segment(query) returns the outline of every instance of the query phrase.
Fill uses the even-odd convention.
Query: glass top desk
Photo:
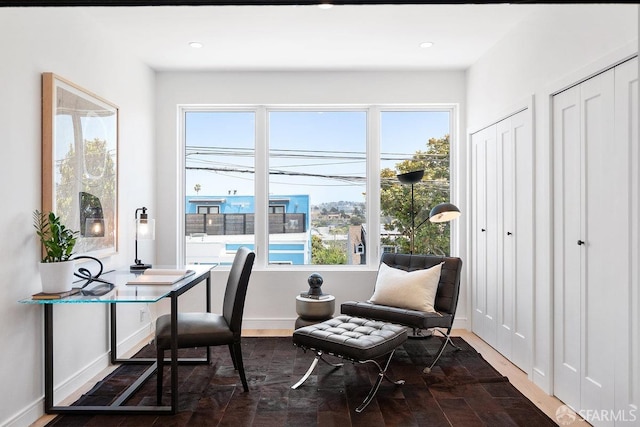
[[[89,284],[78,293],[61,299],[36,300],[31,298],[23,299],[19,303],[43,305],[44,311],[44,352],[45,412],[49,414],[88,414],[176,414],[178,404],[178,363],[210,363],[210,353],[207,347],[206,358],[198,359],[178,359],[177,350],[177,329],[178,297],[200,283],[206,282],[206,311],[211,312],[211,280],[210,271],[213,266],[191,265],[185,268],[196,272],[171,285],[132,285],[126,283],[137,275],[127,269],[110,271],[101,275],[100,279],[111,283],[111,285],[96,281]],[[110,360],[112,364],[146,364],[150,365],[143,375],[113,402],[107,406],[55,406],[53,376],[54,369],[53,326],[53,307],[62,304],[97,304],[109,304]],[[117,357],[116,331],[117,327],[116,304],[129,303],[154,303],[164,298],[170,298],[171,302],[170,316],[172,321],[171,335],[171,406],[124,406],[126,402],[157,369],[156,359],[143,358],[121,359]]]

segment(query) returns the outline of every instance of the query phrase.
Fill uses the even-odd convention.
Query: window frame
[[[177,225],[179,240],[177,250],[178,259],[184,262],[186,253],[185,245],[184,202],[186,195],[185,186],[186,114],[190,112],[253,112],[255,116],[255,144],[254,151],[255,175],[266,179],[254,179],[255,223],[254,245],[256,253],[255,269],[262,270],[312,271],[349,270],[376,271],[383,249],[380,240],[368,238],[365,264],[349,265],[280,265],[268,262],[269,228],[268,224],[269,200],[268,188],[269,182],[268,172],[269,168],[268,123],[269,113],[273,111],[364,111],[366,115],[366,202],[366,222],[369,230],[380,230],[380,216],[372,214],[380,211],[380,145],[381,113],[386,112],[405,112],[436,111],[449,113],[450,156],[450,200],[456,204],[458,194],[459,134],[459,104],[443,103],[441,104],[343,104],[255,105],[201,104],[195,105],[185,104],[177,106],[178,135],[179,155],[177,160],[179,209]],[[450,243],[452,254],[456,253],[459,246],[458,237],[458,224],[454,221],[451,226]],[[257,209],[259,205],[265,209]]]

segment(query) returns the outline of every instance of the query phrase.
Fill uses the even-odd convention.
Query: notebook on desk
[[[141,274],[132,279],[127,282],[128,285],[171,285],[196,273],[192,270],[178,269],[147,269]]]

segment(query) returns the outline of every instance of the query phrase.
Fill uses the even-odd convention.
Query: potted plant
[[[36,210],[33,215],[35,229],[43,248],[40,270],[43,292],[48,293],[59,293],[71,290],[75,264],[71,259],[77,239],[78,231],[72,231],[62,224],[60,219],[53,211],[47,214]]]

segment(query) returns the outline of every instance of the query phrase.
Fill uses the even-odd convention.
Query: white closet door
[[[498,313],[498,284],[500,279],[499,272],[500,259],[499,242],[501,223],[499,216],[499,199],[500,185],[498,179],[500,160],[498,153],[496,127],[492,126],[486,136],[486,224],[486,271],[486,307],[484,315],[484,340],[493,347],[497,347]]]
[[[496,129],[494,125],[472,135],[474,174],[473,187],[474,201],[473,232],[474,236],[473,283],[473,331],[491,345],[496,347],[497,325],[498,260],[498,236],[497,232],[498,224],[498,184],[496,136]]]
[[[499,152],[499,213],[498,217],[499,271],[497,349],[512,362],[528,373],[531,367],[533,316],[533,228],[533,162],[529,116],[528,110],[524,110],[496,124],[498,138],[497,145]]]
[[[581,318],[583,327],[581,331],[582,346],[581,359],[581,408],[614,408],[614,365],[616,344],[608,318],[617,311],[620,303],[620,280],[624,280],[627,259],[621,253],[625,253],[628,228],[628,157],[626,144],[615,140],[614,87],[614,70],[609,70],[581,84],[581,111],[582,145],[584,153],[584,189],[585,195],[583,216],[585,226],[582,234],[585,244],[580,246],[584,263],[585,276],[582,280],[581,305]]]
[[[627,179],[630,185],[619,188],[621,192],[628,191],[628,196],[619,195],[629,201],[618,207],[628,209],[619,213],[623,218],[611,219],[616,221],[621,220],[628,228],[627,238],[628,251],[620,251],[620,262],[627,264],[620,282],[621,287],[618,298],[620,305],[618,325],[613,330],[615,338],[615,391],[616,401],[615,410],[628,415],[634,413],[639,417],[638,408],[640,404],[640,293],[638,287],[640,279],[640,154],[638,128],[638,120],[640,113],[638,105],[638,62],[637,58],[615,68],[615,112],[616,127],[614,141],[619,145],[619,157],[624,153],[629,166]],[[640,423],[640,418],[635,421]],[[618,179],[624,179],[621,175]]]
[[[497,138],[498,164],[497,163],[499,189],[498,204],[498,224],[497,233],[499,246],[498,263],[498,285],[497,294],[498,298],[497,317],[497,336],[496,349],[508,359],[512,360],[512,338],[514,331],[515,321],[514,317],[515,311],[514,303],[515,295],[515,240],[513,236],[515,224],[515,150],[511,122],[509,117],[496,124]]]
[[[484,318],[486,310],[486,264],[487,260],[486,245],[486,136],[486,129],[472,135],[472,155],[473,173],[472,182],[473,208],[474,214],[472,218],[473,240],[473,252],[472,269],[473,273],[472,314],[472,330],[478,335],[483,337],[485,333],[484,326]]]
[[[583,240],[582,211],[582,202],[583,198],[581,189],[582,175],[580,117],[580,87],[573,87],[553,97],[554,184],[554,265],[554,394],[565,403],[576,410],[580,408],[581,332],[581,280],[583,276],[582,250],[577,241]]]
[[[533,162],[529,113],[525,110],[511,116],[472,135],[474,213],[471,220],[474,233],[473,262],[473,331],[523,370],[529,372],[532,348],[533,302],[533,213]]]
[[[605,411],[623,410],[628,417],[638,403],[638,296],[637,292],[639,248],[640,179],[638,175],[638,72],[636,59],[598,75],[554,97],[554,307],[554,391],[557,396],[575,409]],[[625,420],[611,418],[591,420],[598,426],[614,426]]]

